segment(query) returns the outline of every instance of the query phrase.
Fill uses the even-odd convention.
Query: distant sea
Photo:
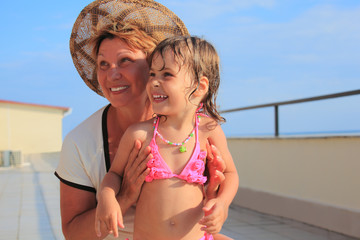
[[[296,137],[300,137],[304,136],[309,137],[314,136],[312,137],[331,136],[360,136],[360,130],[341,130],[337,131],[318,131],[298,132],[281,132],[279,133],[279,137],[283,136],[288,137],[292,136]],[[231,138],[240,137],[273,137],[274,133],[273,132],[259,133],[253,133],[255,134],[249,133],[232,133],[230,134],[227,132],[226,136]]]

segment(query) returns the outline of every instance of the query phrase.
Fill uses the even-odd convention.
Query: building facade
[[[20,152],[23,154],[53,152],[60,151],[62,143],[62,121],[63,117],[70,113],[71,109],[66,107],[61,107],[45,105],[24,103],[11,101],[0,100],[0,151]]]

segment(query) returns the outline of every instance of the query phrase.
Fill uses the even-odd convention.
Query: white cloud
[[[265,19],[236,15],[223,24],[227,28],[221,29],[210,35],[220,53],[225,72],[219,97],[221,103],[228,108],[301,98],[357,89],[360,87],[358,79],[360,72],[360,24],[360,7],[354,8],[342,8],[338,6],[324,5],[319,5],[310,8],[291,17],[269,19],[261,15]]]
[[[294,32],[296,35],[309,37],[316,36],[330,36],[334,38],[339,38],[348,37],[353,38],[360,39],[360,28],[359,24],[354,24],[360,21],[360,7],[353,9],[338,9],[336,6],[326,5],[315,7],[306,12],[301,16],[290,23],[289,27],[297,27]]]
[[[25,63],[24,61],[7,61],[5,62],[0,62],[0,69],[2,69],[6,71],[16,69],[18,69],[26,64]]]
[[[214,36],[224,52],[236,54],[234,50],[235,45],[238,53],[247,54],[252,53],[253,56],[263,56],[268,55],[286,61],[290,61],[308,63],[321,62],[348,62],[353,64],[356,59],[360,63],[360,47],[358,43],[360,40],[360,25],[355,23],[360,22],[360,8],[350,9],[339,9],[334,6],[324,5],[326,6],[317,6],[293,18],[286,22],[264,22],[259,19],[253,19],[241,17],[235,17],[232,25],[228,24],[223,25],[228,27],[221,32]]]
[[[248,9],[254,7],[267,8],[271,8],[275,6],[275,0],[195,0],[185,0],[181,1],[173,0],[161,0],[157,2],[159,2],[175,12],[178,15],[185,21],[191,24],[199,21],[203,22],[217,17],[221,17],[222,15],[232,13],[244,9]]]
[[[6,71],[10,70],[23,69],[31,69],[35,66],[38,67],[42,67],[46,66],[48,69],[49,67],[58,68],[65,66],[70,65],[70,57],[68,52],[58,51],[24,51],[17,53],[16,58],[11,60],[7,59],[6,60],[1,60],[0,65],[0,69],[4,69]]]
[[[50,59],[54,59],[53,60],[57,59],[62,59],[64,58],[64,54],[59,53],[61,52],[42,51],[25,51],[27,52],[22,52],[22,54],[20,54],[30,58]]]

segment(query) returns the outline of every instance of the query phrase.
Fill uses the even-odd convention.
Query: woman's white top
[[[110,105],[108,105],[100,109],[80,124],[67,135],[63,142],[59,163],[56,169],[55,174],[61,182],[70,186],[76,188],[96,194],[100,186],[102,180],[110,167],[110,162],[108,145],[107,122],[107,112]],[[131,207],[123,217],[124,221],[125,229],[119,229],[119,239],[127,238],[132,239],[133,229],[135,210],[135,206]],[[106,239],[116,239],[109,235]]]

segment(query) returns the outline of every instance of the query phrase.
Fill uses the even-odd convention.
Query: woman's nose
[[[119,67],[115,64],[112,64],[109,69],[108,73],[108,77],[112,80],[116,80],[122,77],[121,76],[121,75]]]

